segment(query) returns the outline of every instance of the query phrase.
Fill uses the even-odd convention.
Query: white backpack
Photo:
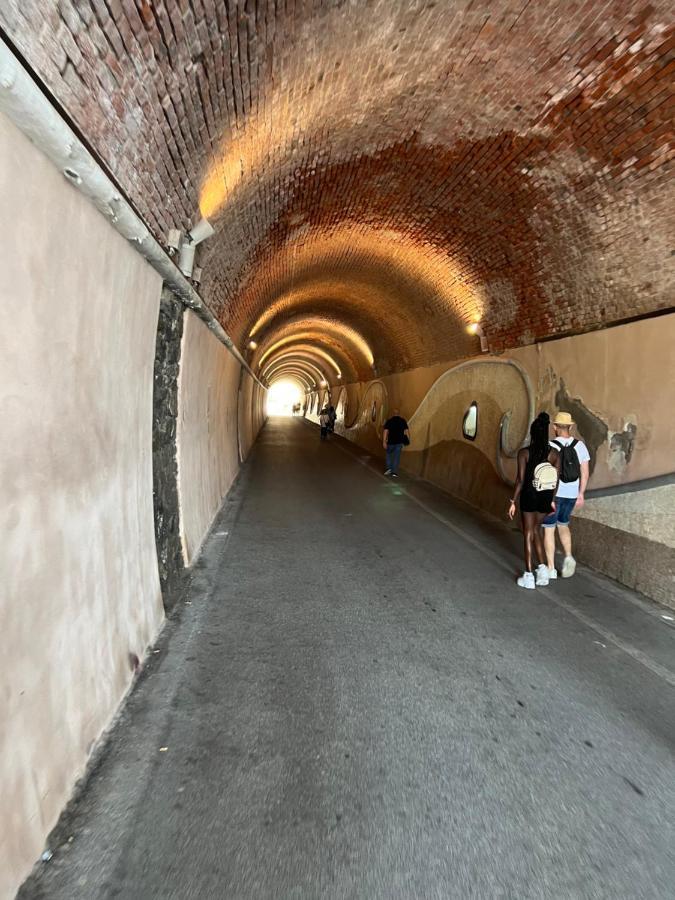
[[[556,468],[550,462],[546,461],[537,465],[534,470],[532,484],[536,492],[554,490],[558,481],[558,474]]]

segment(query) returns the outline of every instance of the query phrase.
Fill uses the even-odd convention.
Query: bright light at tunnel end
[[[298,381],[290,378],[286,378],[274,382],[269,388],[267,394],[266,408],[268,416],[289,416],[293,415],[293,406],[299,404],[301,409],[304,398],[304,394]]]

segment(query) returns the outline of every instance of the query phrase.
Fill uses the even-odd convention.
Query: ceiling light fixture
[[[467,332],[472,335],[478,336],[480,340],[481,352],[485,353],[489,352],[488,342],[482,326],[480,322],[474,322],[467,326]]]

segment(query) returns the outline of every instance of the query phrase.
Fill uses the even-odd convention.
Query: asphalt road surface
[[[270,420],[211,531],[178,614],[169,622],[82,795],[52,835],[53,859],[40,865],[19,896],[46,900],[184,898],[673,898],[675,894],[675,631],[657,608],[589,571],[530,593],[515,586],[521,542],[510,526],[495,524],[419,481],[384,479],[379,462],[338,438],[321,445],[316,428],[300,420]]]

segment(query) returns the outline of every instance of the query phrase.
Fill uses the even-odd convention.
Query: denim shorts
[[[543,527],[553,527],[557,525],[568,525],[574,508],[576,503],[576,498],[562,498],[558,497],[555,501],[556,505],[556,510],[546,517],[543,522]]]

